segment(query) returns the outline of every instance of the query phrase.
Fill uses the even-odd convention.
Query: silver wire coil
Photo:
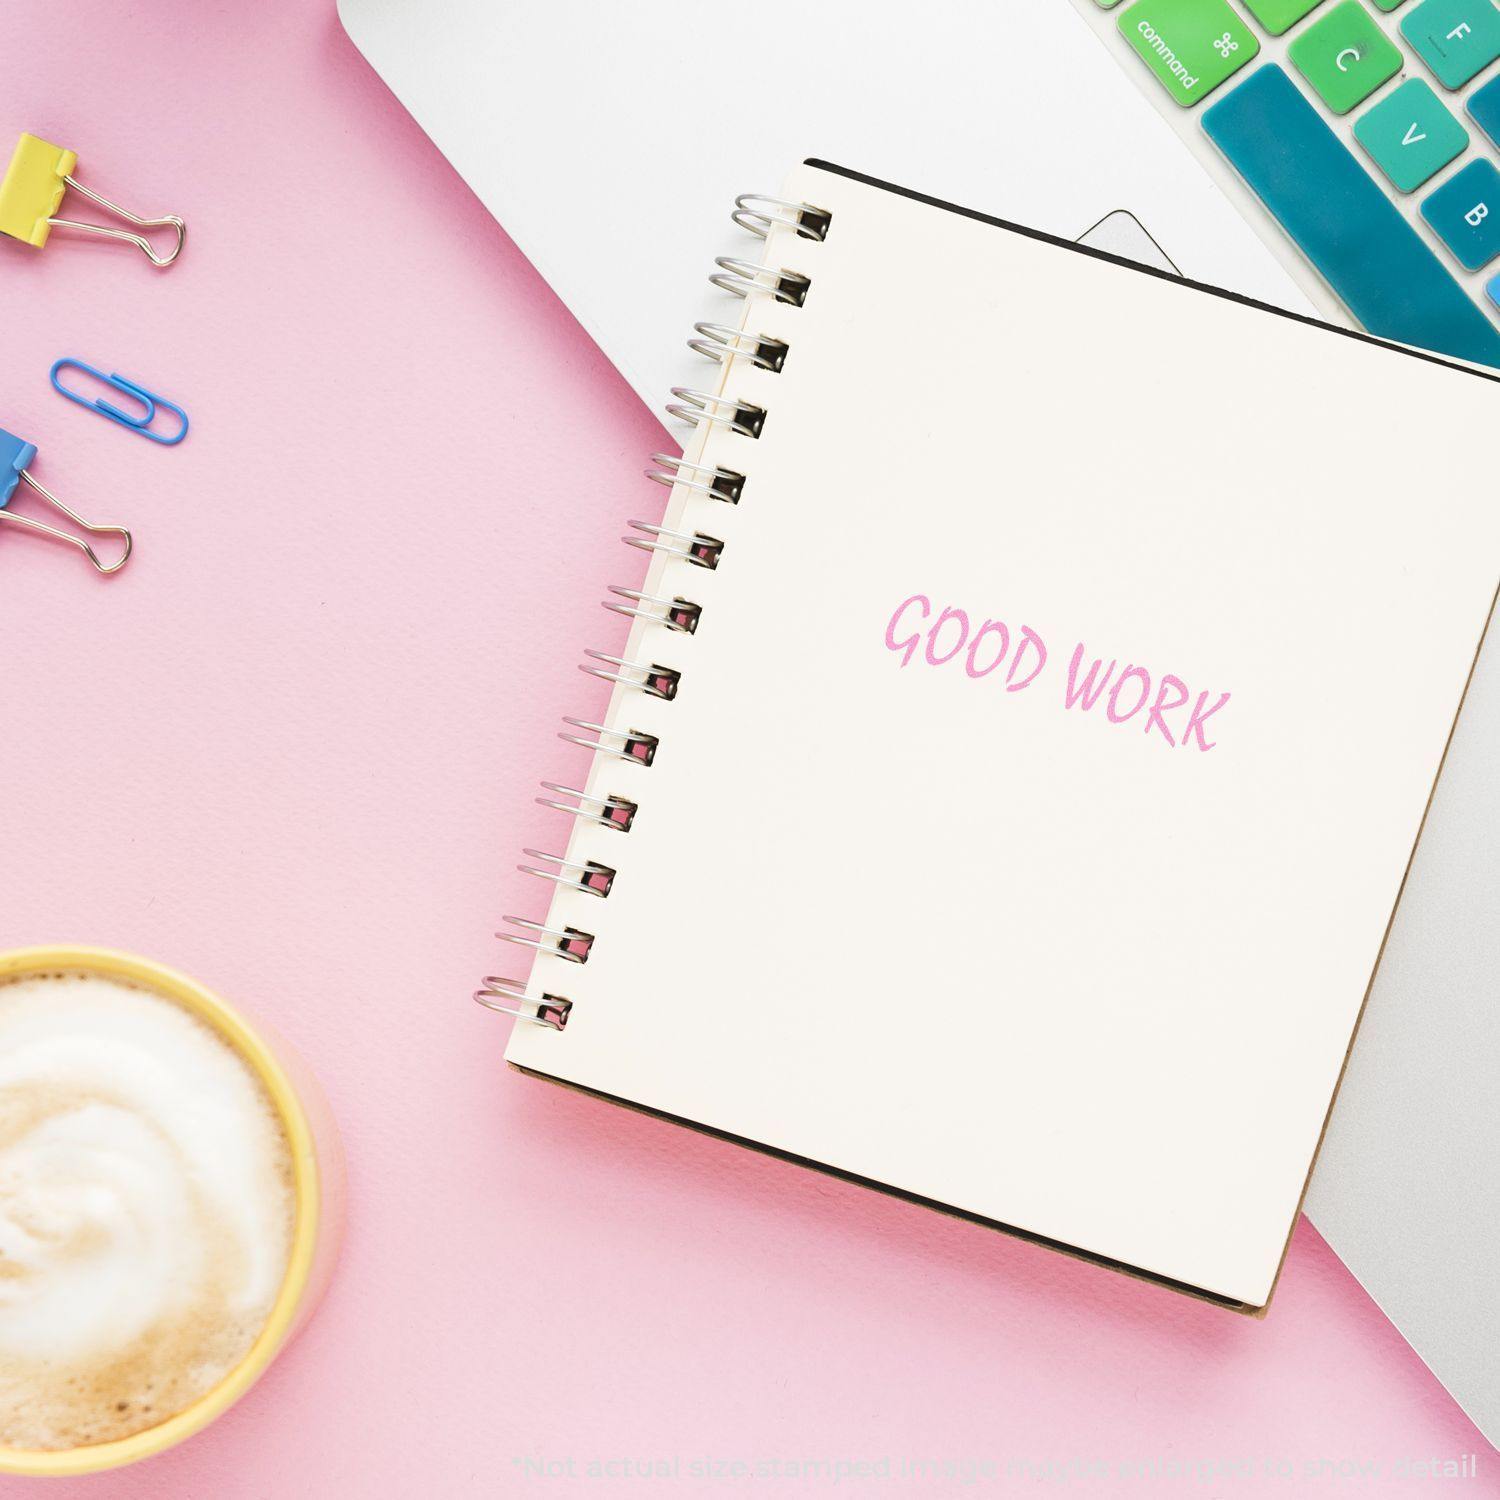
[[[735,199],[736,206],[731,218],[736,225],[763,239],[767,238],[773,227],[791,228],[801,237],[821,242],[825,239],[832,220],[827,211],[802,202],[794,202],[759,194],[742,194]]]
[[[614,868],[593,860],[574,861],[532,848],[524,848],[523,853],[532,859],[545,861],[558,867],[555,871],[526,864],[518,864],[517,869],[524,873],[555,883],[569,889],[603,898],[608,896],[616,873]]]
[[[701,615],[701,606],[680,596],[669,599],[611,584],[610,591],[629,603],[602,601],[603,607],[613,612],[634,618],[642,618],[682,633],[692,634],[696,629]]]
[[[754,334],[718,323],[700,322],[694,325],[696,337],[688,340],[688,348],[722,365],[737,357],[747,358],[759,368],[775,373],[781,372],[790,347],[785,341],[761,334]]]
[[[759,438],[767,415],[766,409],[749,402],[679,386],[673,387],[671,393],[677,400],[666,405],[666,411],[675,418],[696,426],[709,423],[750,438]]]
[[[484,976],[481,989],[474,991],[473,1000],[491,1010],[560,1031],[565,1028],[573,1001],[561,996],[544,993],[538,1000],[529,997],[522,982],[502,976]]]
[[[709,278],[713,285],[738,297],[745,298],[755,294],[768,293],[778,301],[795,306],[802,306],[811,286],[810,278],[800,273],[768,267],[736,257],[717,257],[715,261],[718,271]]]
[[[506,914],[502,920],[531,933],[540,934],[536,937],[497,931],[494,935],[501,940],[540,952],[550,953],[566,961],[580,965],[586,962],[595,935],[570,926],[561,930],[549,928],[528,919]]]
[[[584,654],[594,660],[621,669],[616,672],[607,671],[602,667],[579,663],[579,670],[609,682],[632,688],[664,701],[670,701],[675,697],[681,678],[681,672],[654,663],[647,665],[587,648]],[[639,674],[630,677],[627,673]]]
[[[789,228],[801,237],[822,242],[832,222],[830,213],[814,206],[755,194],[739,195],[732,217],[737,226],[764,239],[776,228]],[[785,341],[711,322],[697,323],[689,347],[723,366],[740,357],[761,369],[779,373],[790,349]],[[741,298],[769,294],[785,304],[801,306],[812,283],[808,276],[731,257],[719,257],[712,284]],[[758,439],[767,416],[765,409],[743,400],[677,387],[668,413],[695,426],[714,426]],[[486,976],[473,998],[489,1009],[559,1031],[566,1027],[573,1001],[550,992],[533,999],[522,982],[502,976]],[[656,452],[647,477],[728,504],[739,504],[747,481],[743,472]],[[640,806],[616,794],[598,795],[546,780],[540,785],[553,796],[534,799],[543,806],[615,832],[629,832]],[[563,723],[583,733],[558,731],[564,741],[631,764],[651,766],[660,743],[658,736],[632,728],[623,730],[566,715]],[[668,702],[676,695],[682,674],[672,668],[589,650],[580,671]],[[633,519],[629,524],[641,535],[622,538],[631,546],[703,568],[716,568],[725,543],[700,531],[681,531]],[[607,898],[618,871],[592,858],[578,861],[527,847],[523,854],[541,864],[520,864],[517,869],[562,888]],[[688,634],[697,629],[702,606],[677,595],[666,597],[612,585],[605,608]],[[520,931],[495,934],[503,941],[575,964],[586,962],[596,936],[573,926],[553,927],[508,914],[503,920]]]
[[[738,504],[746,481],[744,474],[718,466],[700,464],[672,455],[654,452],[651,456],[652,467],[645,471],[647,478],[670,488],[678,484],[696,493],[731,504]],[[706,477],[683,477],[687,474]]]
[[[648,766],[652,764],[659,742],[658,737],[637,730],[623,731],[564,715],[564,723],[596,735],[596,740],[560,731],[559,738],[594,752],[604,753],[633,764]],[[620,745],[611,744],[610,740],[618,740]]]
[[[636,537],[626,536],[621,538],[625,544],[646,552],[657,552],[708,570],[716,569],[724,546],[723,541],[698,532],[686,533],[636,520],[631,520],[627,523],[645,535]]]
[[[639,805],[628,799],[612,795],[599,797],[559,783],[543,781],[541,787],[557,795],[553,798],[538,797],[534,799],[538,804],[616,831],[628,832]],[[568,797],[576,800],[572,802],[558,801],[556,797]]]

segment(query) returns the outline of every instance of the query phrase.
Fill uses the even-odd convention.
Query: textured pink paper
[[[554,737],[560,714],[601,708],[602,686],[574,670],[583,648],[622,638],[597,601],[638,562],[616,542],[628,517],[658,514],[660,492],[638,476],[661,430],[355,53],[326,0],[9,0],[4,123],[78,149],[81,179],[145,211],[183,213],[191,238],[179,267],[157,275],[134,253],[58,237],[44,253],[0,242],[0,423],[39,444],[38,476],[87,515],[133,525],[139,552],[124,575],[100,583],[71,552],[0,531],[4,786],[0,802],[0,947],[67,939],[126,946],[182,967],[283,1029],[320,1072],[347,1136],[352,1210],[344,1261],[322,1313],[236,1411],[180,1449],[127,1473],[56,1484],[47,1493],[123,1500],[726,1493],[1233,1495],[1429,1493],[1435,1482],[1396,1478],[1395,1461],[1481,1452],[1480,1477],[1456,1493],[1500,1495],[1500,1462],[1317,1237],[1300,1227],[1268,1322],[1252,1322],[965,1224],[507,1073],[503,1024],[468,1001],[477,976],[496,967],[500,914],[541,915],[545,890],[513,869],[520,845],[556,846],[564,821],[532,803],[537,778],[577,776],[582,758]],[[181,449],[159,450],[60,400],[45,377],[61,353],[120,371],[184,404],[194,427]],[[806,1477],[731,1478],[734,1462],[828,1465]],[[677,1478],[619,1478],[622,1464],[677,1460]],[[864,1462],[886,1473],[834,1484],[834,1466]],[[1171,1465],[1254,1470],[1175,1479]],[[1157,1464],[1144,1478],[1100,1468]]]

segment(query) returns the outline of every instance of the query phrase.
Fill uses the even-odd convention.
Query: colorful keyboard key
[[[1467,101],[1467,109],[1473,121],[1500,147],[1500,76],[1497,76],[1473,93]]]
[[[1281,35],[1302,19],[1320,4],[1323,0],[1244,0],[1245,5],[1255,19],[1272,35]]]
[[[1117,20],[1118,29],[1178,104],[1188,107],[1199,102],[1254,57],[1260,48],[1257,39],[1225,0],[1136,0]]]
[[[1486,293],[1496,307],[1500,309],[1500,274],[1496,274],[1486,285]]]
[[[1438,257],[1280,67],[1268,63],[1209,107],[1202,117],[1203,128],[1360,323],[1372,333],[1500,368],[1500,331],[1464,291]]]
[[[1469,270],[1479,270],[1500,254],[1500,171],[1489,159],[1478,159],[1467,165],[1421,204],[1421,213],[1463,266]]]
[[[1404,0],[1374,0],[1376,7],[1383,12],[1391,12],[1397,9],[1401,5],[1407,2]]]
[[[1360,0],[1343,0],[1298,36],[1287,49],[1291,61],[1335,114],[1346,114],[1402,68],[1401,52],[1379,27]]]
[[[1354,124],[1354,136],[1399,191],[1410,192],[1424,183],[1467,148],[1470,136],[1423,79],[1408,79],[1366,113]]]
[[[1441,83],[1450,90],[1461,87],[1500,56],[1500,11],[1491,0],[1425,0],[1403,18],[1399,29]]]

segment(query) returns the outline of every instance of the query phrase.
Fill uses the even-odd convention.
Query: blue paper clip
[[[106,575],[117,572],[129,559],[133,546],[130,532],[122,527],[88,523],[39,483],[28,471],[37,454],[37,447],[0,428],[0,522],[9,522],[52,539],[70,544],[82,550],[96,569]],[[79,537],[12,512],[8,507],[18,485],[23,482],[83,530],[93,535],[115,535],[122,539],[122,555],[112,563],[103,562],[88,542]]]
[[[188,432],[188,417],[179,406],[116,374],[106,374],[76,359],[60,358],[51,366],[50,377],[53,387],[68,399],[160,444],[171,446],[181,442]],[[140,403],[144,409],[142,415],[134,416],[102,398],[87,397],[66,387],[59,378],[59,372],[67,367],[82,371],[128,398]],[[169,437],[151,429],[159,408],[164,408],[176,414],[180,421],[180,429]]]

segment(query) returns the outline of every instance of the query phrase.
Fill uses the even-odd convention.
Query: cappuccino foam
[[[0,1446],[58,1450],[113,1440],[156,1425],[192,1404],[238,1365],[267,1321],[287,1268],[295,1216],[291,1152],[280,1121],[255,1073],[215,1030],[163,996],[102,977],[59,973],[0,982]]]

